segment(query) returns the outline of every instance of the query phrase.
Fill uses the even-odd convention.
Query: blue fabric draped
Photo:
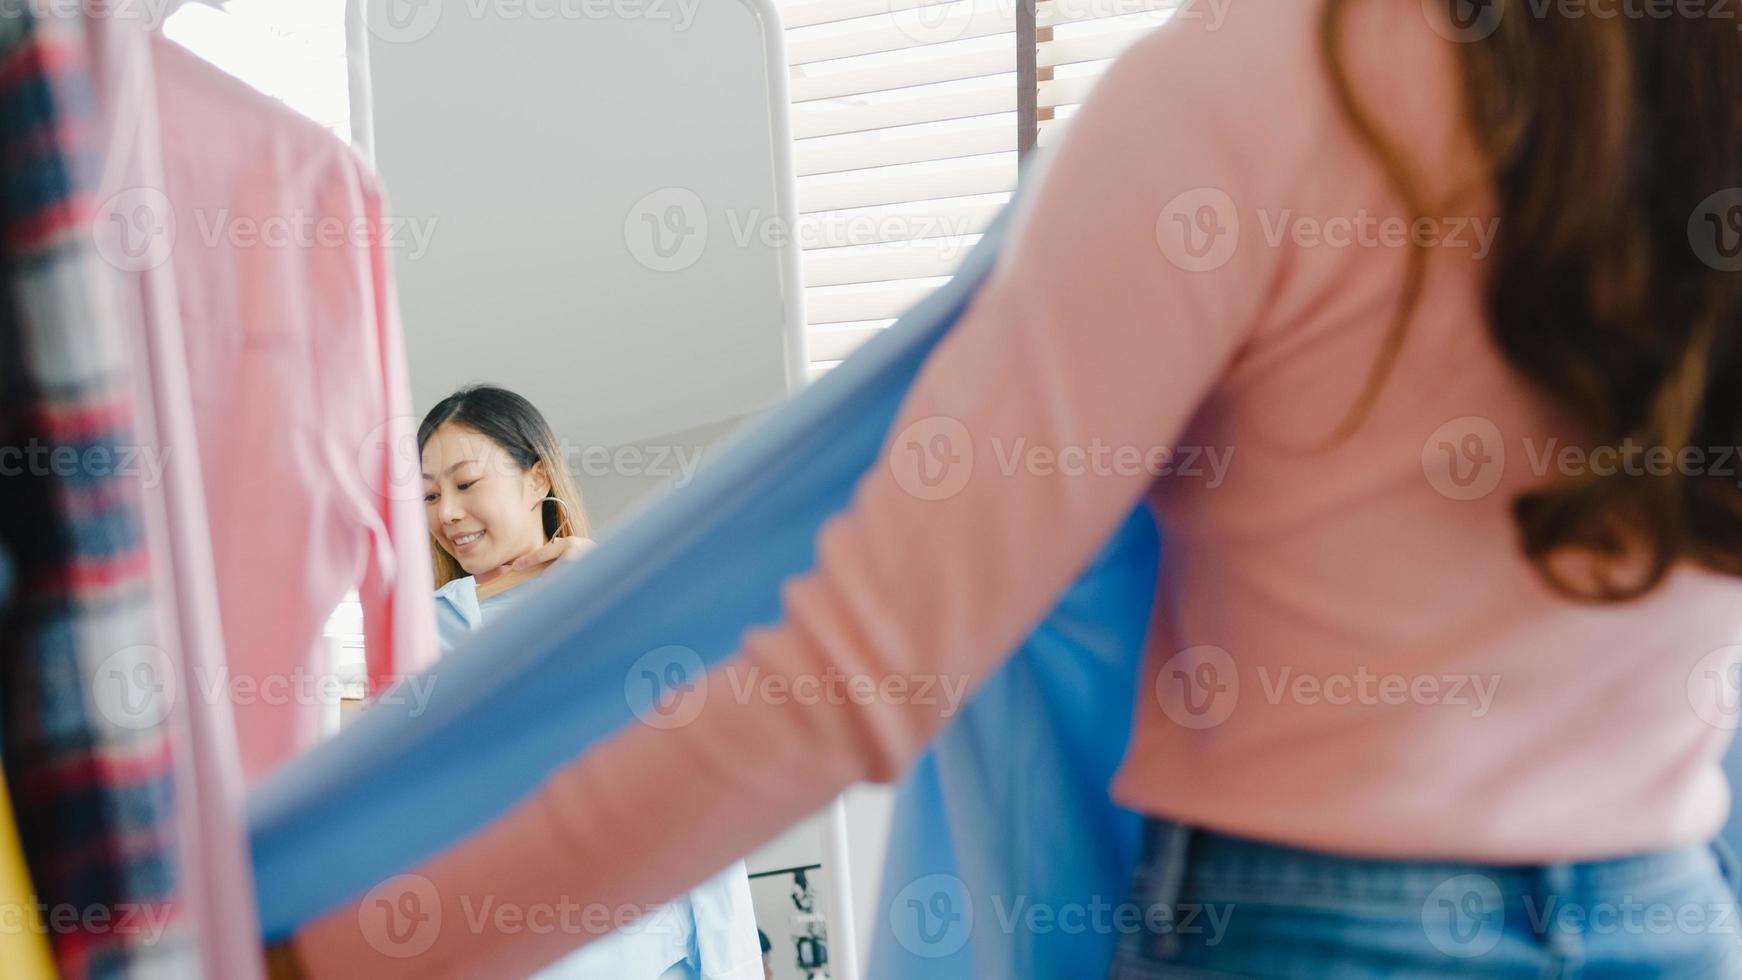
[[[868,975],[879,980],[958,980],[965,977],[1054,978],[1105,977],[1118,937],[1112,907],[1125,899],[1140,843],[1141,817],[1112,803],[1107,789],[1127,746],[1157,571],[1159,538],[1147,507],[1138,509],[1040,627],[935,740],[898,788]]]

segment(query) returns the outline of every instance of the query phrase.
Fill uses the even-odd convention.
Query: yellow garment
[[[37,913],[37,898],[31,886],[8,795],[0,778],[0,959],[7,980],[53,980],[57,977],[46,936]]]

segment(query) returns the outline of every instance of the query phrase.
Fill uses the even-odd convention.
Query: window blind
[[[1141,34],[1163,22],[1181,0],[782,0],[780,8],[786,33],[791,107],[811,377],[817,377],[948,278],[1014,190],[1022,154],[1056,140],[1104,67]]]

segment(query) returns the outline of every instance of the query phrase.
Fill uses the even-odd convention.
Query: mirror
[[[409,246],[394,253],[415,407],[420,414],[462,385],[486,382],[509,388],[535,404],[554,429],[597,536],[658,493],[684,486],[720,438],[786,399],[805,379],[804,323],[797,249],[788,230],[796,219],[780,26],[770,7],[739,1],[562,7],[574,16],[509,16],[509,8],[437,3],[368,5],[368,82],[353,100],[353,128],[378,168]],[[757,922],[773,946],[771,965],[779,978],[856,978],[845,805],[839,802],[747,858]]]

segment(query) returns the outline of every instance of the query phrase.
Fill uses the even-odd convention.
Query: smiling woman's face
[[[427,523],[434,539],[468,574],[476,575],[508,563],[544,545],[541,501],[549,491],[540,465],[523,471],[503,448],[474,429],[451,422],[441,425],[422,447],[422,465]]]

